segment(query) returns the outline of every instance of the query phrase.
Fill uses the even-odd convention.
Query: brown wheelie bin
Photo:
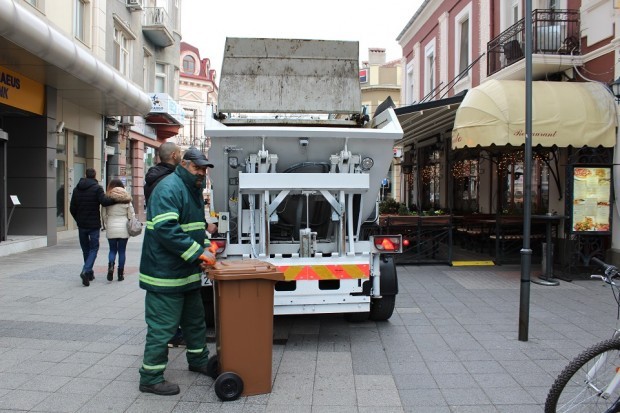
[[[210,374],[215,380],[214,388],[217,395],[222,401],[235,400],[241,395],[245,396],[270,393],[272,388],[272,358],[274,287],[275,281],[284,281],[284,274],[270,263],[252,259],[217,262],[208,272],[208,277],[213,280],[215,305],[216,354],[209,359]]]

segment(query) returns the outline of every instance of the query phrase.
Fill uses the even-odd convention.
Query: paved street
[[[399,268],[400,293],[397,298],[397,310],[389,322],[349,324],[339,315],[275,317],[276,341],[273,352],[274,387],[271,394],[242,398],[234,402],[220,403],[212,388],[213,380],[188,371],[182,349],[172,349],[167,378],[180,384],[180,395],[163,397],[138,392],[138,367],[141,363],[145,333],[143,314],[143,292],[136,284],[141,240],[133,237],[129,243],[125,282],[106,282],[107,243],[104,234],[95,269],[96,279],[89,288],[82,287],[79,277],[81,256],[76,234],[60,241],[58,246],[0,257],[0,411],[89,412],[362,412],[477,412],[540,412],[547,392],[557,373],[583,348],[609,336],[615,324],[616,307],[609,289],[597,281],[577,281],[548,287],[532,284],[529,342],[518,342],[519,274],[518,266],[486,267],[409,266]]]

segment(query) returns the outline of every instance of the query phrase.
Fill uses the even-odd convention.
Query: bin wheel
[[[218,355],[212,355],[208,360],[207,365],[206,363],[207,371],[207,375],[210,377],[215,380],[218,376],[219,368],[219,359]]]
[[[220,400],[225,401],[231,401],[235,400],[239,398],[243,391],[243,382],[240,376],[235,373],[231,372],[225,372],[218,376],[214,384],[214,389],[216,394]]]

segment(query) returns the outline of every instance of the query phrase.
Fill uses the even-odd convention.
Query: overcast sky
[[[368,60],[368,48],[386,48],[387,62],[402,57],[402,51],[395,39],[416,11],[423,0],[397,0],[344,2],[340,0],[316,0],[306,3],[287,0],[231,0],[219,2],[200,0],[182,0],[182,40],[198,48],[201,58],[210,58],[211,68],[217,70],[217,80],[219,84],[225,37],[262,37],[334,40],[349,40],[360,41],[360,61]]]

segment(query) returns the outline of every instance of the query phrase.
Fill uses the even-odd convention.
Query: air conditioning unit
[[[143,8],[143,0],[126,0],[126,7],[132,10],[142,10]]]
[[[125,126],[131,126],[135,125],[133,116],[121,116],[120,123],[120,125]]]

